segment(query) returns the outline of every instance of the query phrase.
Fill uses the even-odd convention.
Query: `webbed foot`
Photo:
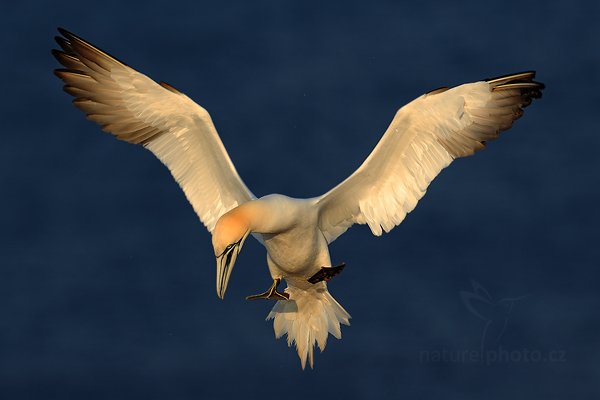
[[[259,294],[246,297],[246,300],[269,299],[272,300],[289,300],[289,294],[284,292],[278,292],[277,288],[282,279],[278,278],[273,280],[273,284],[271,286],[266,292]]]
[[[322,267],[319,271],[309,278],[308,277],[308,282],[315,284],[322,281],[328,281],[332,279],[336,275],[340,273],[345,267],[345,262],[338,265],[331,267]]]

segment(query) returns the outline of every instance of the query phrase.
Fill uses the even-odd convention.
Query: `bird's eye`
[[[225,249],[225,251],[229,251],[233,248],[233,244],[229,244]]]

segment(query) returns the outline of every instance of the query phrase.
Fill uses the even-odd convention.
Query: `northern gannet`
[[[167,166],[202,222],[211,234],[217,266],[216,289],[218,297],[223,298],[238,254],[250,233],[266,247],[267,263],[273,282],[266,292],[248,298],[274,299],[276,303],[266,319],[274,319],[274,329],[277,339],[287,333],[288,346],[295,343],[303,370],[308,359],[312,368],[314,345],[324,350],[328,334],[341,339],[340,324],[349,325],[350,314],[328,293],[326,282],[344,266],[332,266],[327,246],[354,224],[367,224],[375,236],[393,229],[412,211],[432,180],[455,159],[473,154],[510,127],[534,98],[539,98],[544,85],[534,81],[535,71],[523,72],[428,92],[398,110],[386,132],[370,155],[350,177],[322,196],[300,200],[275,193],[257,199],[241,180],[219,137],[208,112],[185,95],[166,83],[158,83],[72,33],[60,28],[56,40],[62,50],[53,49],[52,53],[65,68],[55,70],[55,74],[65,82],[64,90],[76,98],[72,102],[105,131],[127,142],[144,146]],[[283,279],[288,287],[281,293],[277,287]]]

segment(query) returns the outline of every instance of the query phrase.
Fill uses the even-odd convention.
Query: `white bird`
[[[72,33],[60,28],[61,37],[55,37],[62,50],[52,52],[65,69],[56,69],[55,74],[65,82],[64,90],[75,97],[74,104],[87,114],[87,118],[101,125],[102,129],[127,142],[143,145],[168,167],[202,222],[211,234],[217,265],[216,291],[220,299],[224,296],[235,261],[247,237],[252,234],[266,247],[267,263],[273,282],[268,291],[251,297],[278,300],[267,318],[274,320],[274,329],[277,339],[287,333],[288,346],[295,344],[303,369],[308,359],[312,368],[314,347],[325,348],[328,333],[341,339],[340,324],[349,325],[350,316],[328,291],[326,282],[344,266],[332,267],[328,245],[354,224],[367,224],[376,237],[393,229],[412,211],[432,180],[456,158],[471,155],[512,125],[534,98],[539,98],[544,85],[533,80],[536,72],[523,72],[454,87],[438,89],[422,95],[399,110],[378,144],[361,166],[347,179],[322,196],[308,199],[297,199],[278,194],[273,194],[257,199],[241,180],[220,139],[207,111],[182,93],[165,83],[157,83]],[[288,287],[281,293],[277,287],[283,279]]]

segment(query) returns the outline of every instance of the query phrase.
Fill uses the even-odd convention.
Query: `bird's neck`
[[[281,219],[277,218],[277,214],[270,203],[259,199],[245,203],[230,211],[231,214],[243,224],[252,232],[264,234],[272,234],[280,232],[282,230],[281,223]]]

